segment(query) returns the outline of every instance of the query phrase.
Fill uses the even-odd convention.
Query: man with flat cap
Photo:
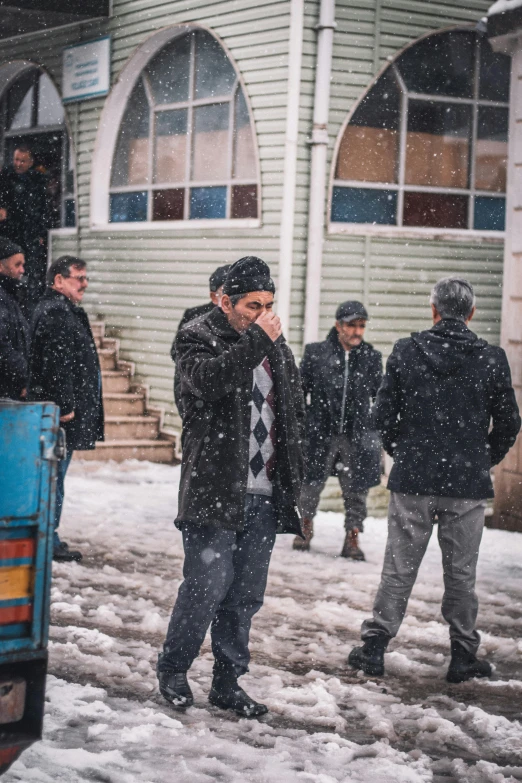
[[[176,526],[182,531],[185,556],[183,576],[158,665],[159,688],[166,700],[179,709],[194,704],[186,674],[198,653],[210,624],[214,660],[213,681],[208,701],[223,709],[230,709],[247,718],[265,714],[268,707],[253,700],[238,684],[238,678],[249,670],[249,633],[252,619],[263,603],[269,563],[277,532],[301,534],[299,503],[303,466],[301,447],[304,406],[299,372],[283,336],[279,319],[272,310],[275,288],[268,266],[261,259],[249,256],[238,260],[229,271],[223,286],[221,306],[182,327],[176,338],[176,360],[179,368],[183,409],[182,463]]]
[[[186,324],[210,312],[216,307],[220,306],[223,290],[223,285],[230,265],[219,266],[210,276],[209,281],[209,293],[210,301],[202,305],[199,305],[186,309],[181,319],[178,327],[178,331]],[[182,416],[182,405],[180,387],[180,380],[179,373],[176,368],[174,378],[174,397],[180,416]],[[176,342],[176,336],[172,342],[171,355],[173,362],[176,362],[176,354],[175,350]]]
[[[306,404],[307,461],[301,499],[304,539],[296,537],[292,548],[302,551],[309,550],[313,532],[313,520],[319,504],[320,495],[329,476],[337,474],[341,487],[345,509],[345,539],[340,556],[362,561],[366,558],[359,545],[359,538],[367,512],[367,497],[369,488],[379,483],[381,449],[379,437],[370,424],[371,403],[375,398],[382,379],[382,355],[363,340],[368,314],[363,304],[357,301],[346,301],[337,308],[336,321],[325,341],[306,345],[300,369]]]

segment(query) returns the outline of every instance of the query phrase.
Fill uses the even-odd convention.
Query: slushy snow
[[[244,720],[208,705],[212,660],[208,638],[189,675],[196,705],[182,714],[173,710],[158,693],[154,667],[182,575],[182,537],[173,525],[180,468],[137,462],[118,464],[73,462],[67,479],[62,537],[85,554],[82,564],[54,564],[49,675],[44,739],[26,751],[3,778],[4,783],[77,783],[88,781],[107,783],[360,783],[498,783],[522,781],[522,535],[486,529],[479,564],[481,652],[496,665],[495,678],[450,686],[444,678],[449,659],[448,631],[440,613],[442,572],[436,536],[431,541],[398,638],[391,643],[386,659],[387,677],[371,679],[346,667],[347,654],[358,641],[361,620],[368,616],[379,579],[386,536],[386,520],[369,519],[361,541],[368,562],[358,563],[338,558],[343,538],[343,517],[335,513],[319,513],[311,553],[293,552],[290,535],[277,537],[264,607],[254,619],[251,638],[252,664],[240,683],[256,698],[267,703],[271,712],[260,720]]]

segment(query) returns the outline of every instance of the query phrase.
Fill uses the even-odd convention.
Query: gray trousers
[[[313,519],[317,511],[321,493],[335,464],[337,469],[345,510],[345,528],[347,532],[356,528],[363,533],[364,521],[367,515],[367,501],[368,491],[357,492],[352,489],[352,476],[351,465],[354,447],[351,441],[343,434],[332,438],[330,444],[325,465],[324,473],[320,480],[303,484],[301,494],[302,513],[304,518]]]
[[[419,496],[392,492],[389,507],[387,542],[381,580],[373,608],[373,619],[364,621],[361,635],[363,639],[380,634],[393,637],[397,634],[405,614],[409,598],[431,535],[434,523],[438,520],[438,539],[441,550],[445,588],[442,603],[442,613],[450,628],[450,639],[458,642],[470,652],[476,653],[481,639],[475,628],[478,606],[478,601],[475,591],[476,569],[480,544],[483,530],[486,501],[432,496]]]
[[[183,572],[184,580],[180,587],[169,625],[163,651],[158,658],[158,671],[186,672],[198,654],[210,624],[212,649],[215,660],[214,670],[228,671],[239,677],[247,671],[250,658],[248,643],[252,618],[263,604],[271,554],[275,541],[278,519],[272,498],[256,494],[246,494],[244,529],[240,532],[209,526],[185,525],[182,531],[185,556]]]

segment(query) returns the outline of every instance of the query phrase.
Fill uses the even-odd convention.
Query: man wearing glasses
[[[104,420],[100,366],[96,347],[87,315],[80,306],[88,283],[85,261],[73,256],[62,256],[51,265],[47,274],[47,290],[34,311],[31,326],[28,400],[53,401],[60,407],[60,421],[66,432],[67,448],[66,455],[58,464],[57,488],[53,558],[58,561],[78,561],[83,558],[80,552],[70,550],[67,544],[60,540],[57,529],[59,525],[64,496],[64,479],[74,450],[94,450],[96,442],[104,439]]]

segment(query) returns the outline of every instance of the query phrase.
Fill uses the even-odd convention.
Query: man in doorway
[[[53,559],[60,561],[82,560],[81,553],[70,549],[59,537],[58,530],[64,498],[64,479],[74,451],[94,449],[96,442],[104,439],[104,421],[100,367],[97,350],[87,315],[80,305],[88,285],[85,260],[72,256],[62,256],[50,266],[47,277],[48,288],[35,309],[31,325],[30,370],[28,399],[52,401],[60,407],[60,421],[66,432],[67,455],[58,463],[58,469]]]
[[[24,272],[24,257],[21,247],[6,238],[0,238],[0,397],[20,401],[25,399],[27,391],[29,335],[28,325],[21,311],[19,300],[21,286],[20,282]]]
[[[215,664],[209,702],[223,709],[229,709],[247,718],[265,714],[268,707],[253,700],[238,684],[238,677],[247,672],[250,656],[248,643],[251,620],[263,603],[270,557],[277,532],[300,534],[299,498],[302,478],[301,427],[305,416],[299,373],[292,354],[283,337],[279,318],[272,312],[275,288],[268,265],[257,257],[245,257],[233,264],[224,282],[221,306],[180,329],[176,342],[184,412],[182,440],[183,451],[177,525],[181,529],[185,554],[184,581],[179,589],[163,649],[158,661],[159,689],[167,701],[182,709],[194,703],[186,673],[197,656],[210,624]]]
[[[208,313],[216,307],[220,306],[224,282],[231,265],[225,265],[217,268],[210,276],[209,281],[209,293],[210,301],[205,304],[186,309],[182,317],[178,327],[178,331],[191,321]],[[179,414],[182,416],[182,404],[180,388],[180,377],[176,366],[174,378],[174,397]],[[176,342],[175,336],[171,349],[171,356],[174,363],[176,363],[176,354],[175,350]]]
[[[381,433],[385,449],[395,459],[388,483],[391,494],[388,522],[388,537],[381,580],[373,608],[373,617],[362,624],[363,646],[352,649],[348,661],[351,666],[373,676],[384,675],[384,654],[389,642],[399,630],[418,571],[436,521],[444,573],[443,616],[450,626],[451,660],[446,679],[453,683],[491,675],[491,664],[475,657],[481,639],[475,628],[478,606],[475,590],[476,568],[485,515],[486,498],[493,497],[490,468],[500,462],[514,443],[520,428],[520,418],[505,352],[477,337],[467,326],[476,312],[473,288],[465,279],[447,278],[436,283],[431,295],[432,328],[398,341],[387,363],[386,374],[373,410],[374,423]]]
[[[367,513],[367,497],[369,489],[380,482],[381,445],[379,437],[370,423],[371,402],[375,398],[382,379],[382,356],[364,338],[368,314],[363,304],[357,301],[346,301],[337,308],[336,321],[324,342],[307,344],[301,364],[301,373],[307,413],[307,455],[305,477],[301,497],[304,539],[296,537],[293,544],[295,550],[308,551],[313,534],[313,520],[319,504],[320,495],[331,472],[339,477],[345,509],[345,538],[340,557],[364,561],[365,557],[359,545],[359,534],[363,532],[364,523]]]
[[[21,144],[15,149],[11,165],[3,169],[0,175],[0,230],[2,234],[21,246],[25,256],[25,273],[27,280],[26,314],[28,318],[44,292],[47,261],[47,233],[51,225],[51,217],[47,186],[47,178],[35,169],[33,153],[27,145]]]

